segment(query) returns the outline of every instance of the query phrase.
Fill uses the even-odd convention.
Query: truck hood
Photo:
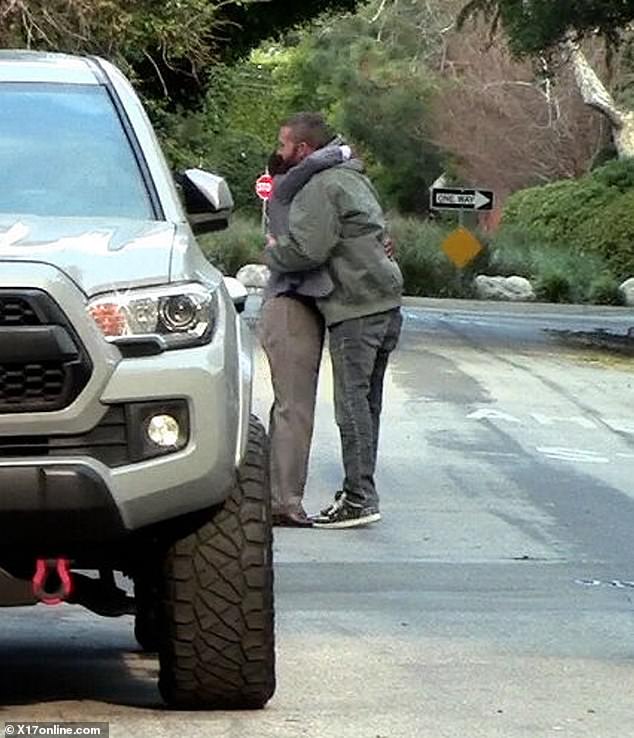
[[[90,297],[100,293],[134,287],[163,284],[169,281],[171,257],[175,234],[175,224],[162,221],[146,221],[74,218],[49,218],[0,214],[0,260],[44,263],[57,267],[76,283],[85,294]]]

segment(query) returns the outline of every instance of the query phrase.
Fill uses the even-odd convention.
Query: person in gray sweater
[[[324,320],[316,305],[316,300],[326,298],[332,291],[334,286],[326,265],[312,270],[280,273],[273,269],[266,289],[259,329],[259,335],[270,366],[274,397],[269,419],[270,472],[274,526],[311,527],[311,522],[304,509],[303,500],[312,440],[317,387],[325,332]],[[282,160],[272,157],[268,168],[274,179],[274,192],[268,203],[268,239],[271,244],[289,235],[289,213],[293,199],[315,174],[343,163],[351,158],[353,152],[339,139],[334,139],[293,167],[287,168]]]

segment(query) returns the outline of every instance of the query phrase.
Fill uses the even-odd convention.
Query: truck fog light
[[[178,445],[180,434],[180,427],[178,421],[170,415],[162,414],[151,417],[147,427],[147,434],[151,441],[158,446],[164,448],[174,447]]]

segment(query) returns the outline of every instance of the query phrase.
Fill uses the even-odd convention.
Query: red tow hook
[[[42,603],[49,606],[58,605],[68,599],[73,589],[73,584],[69,560],[64,558],[55,559],[37,559],[35,573],[32,580],[32,588],[34,596]]]

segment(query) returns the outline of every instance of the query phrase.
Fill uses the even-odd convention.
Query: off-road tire
[[[194,531],[182,537],[170,546],[165,559],[163,617],[159,658],[160,664],[159,691],[168,705],[181,709],[257,709],[263,707],[275,692],[275,679],[272,538],[267,441],[261,422],[251,417],[247,452],[235,486],[223,505]]]

